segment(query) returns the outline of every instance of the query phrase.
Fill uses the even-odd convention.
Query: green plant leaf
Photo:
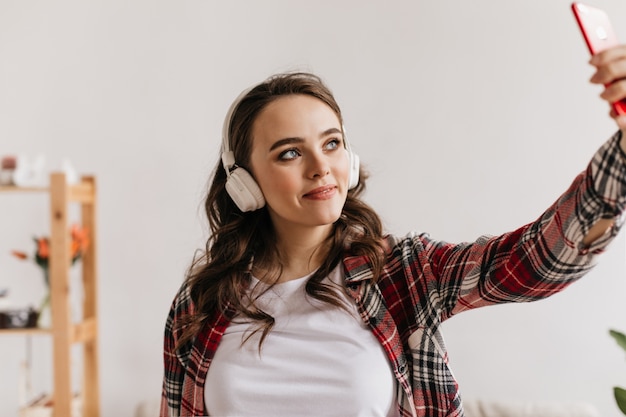
[[[625,334],[615,330],[610,330],[609,332],[611,336],[615,339],[619,346],[626,351],[626,336]]]
[[[618,387],[614,387],[614,393],[615,399],[619,408],[624,415],[626,415],[626,390],[622,388]]]

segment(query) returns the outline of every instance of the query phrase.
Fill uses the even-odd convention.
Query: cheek
[[[266,198],[270,198],[276,195],[283,196],[292,191],[299,191],[301,183],[294,174],[294,173],[284,169],[271,169],[271,168],[263,171],[261,175],[257,177],[257,181]]]
[[[266,200],[271,200],[275,198],[274,196],[282,194],[293,188],[294,179],[293,174],[288,172],[285,168],[274,165],[263,159],[257,158],[253,151],[251,156],[250,165],[252,175],[259,186]]]
[[[336,165],[335,170],[335,176],[343,182],[347,187],[349,179],[350,165],[349,158],[346,152],[340,159]]]

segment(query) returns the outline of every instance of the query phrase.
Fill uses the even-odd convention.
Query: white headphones
[[[221,159],[227,178],[225,187],[227,192],[233,201],[242,212],[253,211],[262,208],[265,204],[265,199],[259,186],[248,171],[243,168],[236,165],[234,154],[230,148],[230,141],[229,132],[233,114],[241,101],[254,87],[245,90],[239,95],[231,105],[224,121],[222,135],[222,152]],[[349,189],[357,187],[359,179],[359,156],[353,153],[347,140],[344,137],[344,143],[349,156],[350,171],[349,176]]]

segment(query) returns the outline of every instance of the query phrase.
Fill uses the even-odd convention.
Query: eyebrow
[[[299,143],[304,142],[304,139],[300,137],[290,137],[288,138],[284,138],[274,142],[270,148],[270,152],[280,147],[288,144]],[[327,136],[333,134],[338,134],[336,133],[342,134],[341,130],[337,128],[330,128],[321,133],[320,136],[321,137]]]

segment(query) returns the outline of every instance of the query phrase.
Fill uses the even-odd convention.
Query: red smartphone
[[[589,50],[592,55],[619,44],[617,37],[606,12],[605,11],[582,3],[574,2],[572,5],[572,9]],[[613,103],[614,110],[619,114],[626,114],[626,99]]]

